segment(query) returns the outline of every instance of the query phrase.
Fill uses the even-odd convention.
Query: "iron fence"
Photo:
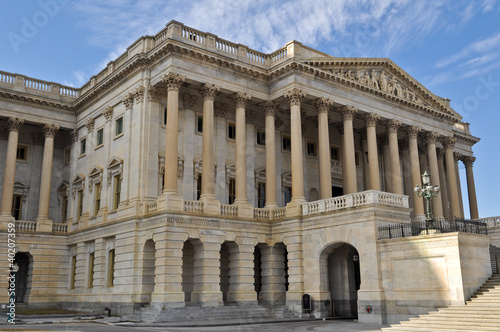
[[[456,232],[488,235],[486,222],[458,219],[451,220],[439,219],[432,222],[426,222],[426,221],[406,223],[386,225],[378,227],[379,239],[386,239],[406,237],[439,233],[445,233]]]

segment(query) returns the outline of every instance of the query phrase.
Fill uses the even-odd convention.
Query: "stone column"
[[[324,98],[320,98],[316,101],[316,105],[318,113],[318,155],[319,173],[320,195],[320,199],[332,198],[331,168],[330,146],[329,133],[328,111],[331,107],[334,101]]]
[[[477,219],[479,218],[477,201],[473,171],[473,164],[477,158],[470,156],[465,156],[462,160],[466,168],[466,172],[468,192],[470,212],[470,219]]]
[[[345,106],[340,110],[343,120],[344,134],[343,145],[345,149],[344,156],[346,162],[342,164],[346,166],[345,174],[346,178],[344,191],[344,195],[348,194],[357,193],[357,179],[356,175],[355,152],[354,142],[353,121],[354,116],[358,111],[357,107],[351,106]]]
[[[236,108],[235,115],[236,123],[235,166],[235,199],[234,204],[239,206],[238,209],[238,216],[243,217],[253,217],[253,209],[248,202],[247,189],[247,146],[246,119],[245,108],[251,97],[251,95],[243,92],[239,92],[232,97]]]
[[[262,106],[266,115],[265,122],[266,120],[265,134],[266,156],[266,200],[265,207],[270,209],[277,208],[277,194],[276,171],[276,150],[275,127],[275,112],[278,106],[278,104],[272,101],[266,101]]]
[[[20,126],[24,123],[24,119],[10,117],[8,120],[9,133],[4,176],[2,195],[2,200],[0,212],[0,218],[4,220],[13,220],[12,213],[12,207],[14,187],[17,150],[19,131]]]
[[[388,133],[391,171],[392,192],[396,194],[402,195],[403,193],[401,177],[401,170],[399,152],[397,131],[401,123],[400,121],[391,119],[393,120],[388,120],[386,124]]]
[[[231,266],[234,261],[234,265],[235,271],[230,280],[231,285],[234,285],[234,294],[231,294],[232,300],[236,301],[240,304],[257,304],[257,297],[254,288],[254,254],[255,244],[250,243],[250,239],[242,238],[243,243],[238,245],[238,249],[237,252],[231,253]]]
[[[261,292],[262,300],[267,303],[277,304],[279,303],[284,304],[286,299],[285,272],[284,248],[275,247],[266,247],[265,249],[261,249],[262,257],[262,288]]]
[[[419,157],[417,137],[419,132],[421,131],[421,128],[414,126],[410,126],[407,130],[409,145],[410,161],[411,175],[412,187],[417,185],[422,186],[421,181],[421,174]],[[423,202],[423,199],[418,197],[419,196],[412,191],[413,202],[415,217],[421,219],[425,218]]]
[[[444,163],[444,149],[437,149],[438,164],[439,172],[439,176],[441,180],[441,189],[440,194],[442,203],[443,213],[444,218],[451,219],[450,205],[448,193],[448,186],[447,184]]]
[[[458,193],[457,182],[457,175],[455,171],[454,162],[454,155],[453,150],[456,139],[452,137],[446,137],[443,143],[445,150],[446,166],[447,178],[448,192],[450,199],[452,218],[460,218],[461,216],[460,206]]]
[[[59,125],[51,124],[44,124],[45,141],[44,146],[44,151],[42,165],[41,182],[40,187],[39,204],[37,222],[42,224],[46,224],[49,219],[50,194],[51,184],[52,167],[54,144],[54,138],[57,130],[59,130]]]
[[[223,296],[220,290],[220,253],[221,243],[211,241],[216,241],[218,239],[207,236],[201,239],[203,243],[196,249],[201,251],[198,260],[195,256],[195,269],[198,269],[199,273],[194,280],[194,289],[192,295],[202,306],[221,306],[223,302]]]
[[[456,177],[457,183],[457,187],[459,199],[460,209],[460,214],[461,212],[460,218],[464,219],[464,213],[463,200],[461,186],[460,175],[458,166],[458,162],[462,156],[462,155],[458,153],[454,153],[454,164]]]
[[[431,184],[441,187],[441,182],[439,176],[439,170],[437,157],[436,146],[436,140],[439,136],[439,134],[435,132],[429,132],[427,135],[427,146],[428,154],[429,172],[431,176]],[[444,216],[443,214],[441,194],[440,194],[432,199],[432,206],[433,214],[434,218],[443,218]],[[422,183],[421,186],[425,184]]]
[[[205,83],[200,90],[203,98],[203,117],[202,154],[202,188],[200,200],[204,202],[204,212],[211,214],[220,214],[220,203],[215,199],[214,185],[214,103],[215,95],[220,91],[220,87],[210,83]]]
[[[383,168],[384,178],[384,191],[387,192],[391,192],[393,191],[392,186],[392,180],[390,162],[390,152],[388,136],[384,135],[385,136],[382,136],[380,140],[380,144],[382,147],[382,155],[384,170]]]
[[[285,93],[285,97],[290,104],[291,134],[291,158],[292,180],[292,198],[287,207],[287,215],[295,215],[300,212],[300,207],[303,202],[305,202],[304,191],[303,157],[301,118],[301,103],[307,93],[303,91],[295,88]]]
[[[376,126],[377,122],[380,118],[380,115],[373,113],[369,113],[364,116],[367,132],[368,157],[369,177],[369,185],[368,189],[380,191],[380,174],[378,158],[377,138],[376,133]]]

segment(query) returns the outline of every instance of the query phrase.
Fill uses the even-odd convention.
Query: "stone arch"
[[[15,303],[28,303],[31,291],[32,280],[33,274],[33,256],[28,252],[24,252],[18,251],[15,256],[14,261],[15,266],[17,266],[17,269],[15,281]]]
[[[141,302],[151,302],[151,296],[154,290],[156,273],[155,269],[156,251],[156,247],[155,243],[152,239],[148,239],[144,244],[142,261],[142,291]]]

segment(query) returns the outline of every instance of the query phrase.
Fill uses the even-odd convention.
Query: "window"
[[[316,142],[307,142],[307,155],[310,156],[317,156]]]
[[[13,196],[12,209],[12,215],[15,219],[16,220],[21,220],[22,205],[23,201],[23,196],[14,194]]]
[[[291,140],[290,136],[283,136],[282,139],[282,150],[285,151],[291,151]]]
[[[97,216],[98,212],[100,208],[101,192],[101,183],[96,183],[94,186],[94,216]]]
[[[71,148],[69,147],[64,150],[64,164],[66,165],[70,163],[71,159]]]
[[[86,152],[86,140],[85,138],[80,141],[80,156],[84,155]]]
[[[284,187],[284,203],[285,205],[289,202],[291,201],[292,193],[292,188],[287,186],[288,187]]]
[[[257,130],[257,144],[260,145],[265,145],[265,132],[260,130]]]
[[[355,164],[356,166],[360,166],[360,160],[359,153],[357,150],[355,153]]]
[[[228,130],[227,134],[229,139],[236,139],[236,129],[235,124],[231,123],[229,123],[228,126]]]
[[[114,268],[115,262],[115,249],[112,249],[108,251],[108,275],[107,277],[108,281],[107,283],[108,287],[113,287],[114,285],[114,276],[115,266]]]
[[[163,125],[166,126],[167,122],[167,107],[164,107],[163,116]]]
[[[202,133],[203,131],[203,117],[199,115],[197,117],[197,125],[196,129],[198,133]]]
[[[236,179],[232,178],[229,180],[228,193],[228,204],[233,204],[235,199],[235,180]]]
[[[79,220],[83,213],[83,190],[79,190],[81,191],[78,191],[78,197],[77,214],[77,220]]]
[[[25,146],[18,146],[17,148],[16,159],[19,160],[25,161],[27,160],[27,156],[28,148]]]
[[[77,259],[76,255],[72,255],[71,258],[70,282],[69,287],[70,289],[74,289],[75,288],[76,272],[76,265]]]
[[[96,142],[96,148],[102,146],[103,144],[103,128],[102,128],[97,131]]]
[[[68,201],[68,197],[67,196],[63,196],[62,198],[61,211],[61,216],[62,222],[65,222],[67,218]]]
[[[120,175],[116,175],[115,177],[114,175],[114,193],[113,208],[115,211],[118,207],[120,202],[121,186],[121,177]]]
[[[331,147],[330,150],[330,155],[332,160],[340,161],[340,157],[339,148],[337,147]]]
[[[196,192],[197,194],[196,199],[199,200],[201,196],[202,180],[202,175],[200,174],[197,179],[197,188]]]
[[[123,134],[123,117],[122,117],[115,119],[115,136],[119,136],[119,135]]]
[[[265,183],[258,183],[258,185],[257,190],[258,188],[257,197],[257,202],[258,208],[264,208],[265,206]]]
[[[96,253],[93,252],[89,253],[88,270],[88,279],[87,288],[93,288],[94,274],[94,266],[95,254]]]

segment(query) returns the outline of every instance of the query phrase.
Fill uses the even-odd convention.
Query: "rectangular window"
[[[72,255],[71,258],[70,282],[69,287],[70,289],[74,289],[75,288],[76,272],[76,265],[77,259],[76,255]]]
[[[68,197],[66,196],[65,195],[62,199],[61,210],[61,216],[62,222],[65,222],[67,218],[68,201]]]
[[[339,148],[335,147],[331,147],[330,150],[330,155],[332,160],[340,161],[340,159]]]
[[[102,128],[97,131],[96,142],[96,147],[98,147],[102,145],[103,145],[103,128]]]
[[[290,136],[283,136],[282,139],[282,150],[285,151],[291,151],[291,140]]]
[[[197,182],[197,188],[196,192],[197,194],[196,199],[199,200],[201,196],[202,180],[202,176],[201,173],[198,177]]]
[[[163,118],[163,125],[166,126],[167,122],[167,107],[164,107]]]
[[[228,204],[233,204],[235,199],[235,179],[233,178],[229,180],[228,195]]]
[[[265,132],[263,131],[257,130],[257,144],[259,145],[263,145],[267,144],[265,142]]]
[[[235,124],[231,123],[229,123],[228,126],[228,130],[227,134],[229,139],[235,139],[236,137],[236,129]]]
[[[101,192],[101,183],[97,183],[95,184],[94,193],[95,197],[94,198],[94,216],[97,216],[98,212],[100,208]]]
[[[94,274],[94,265],[95,253],[93,252],[89,254],[88,271],[88,279],[87,288],[93,288]]]
[[[265,183],[258,183],[258,198],[257,202],[258,204],[258,208],[264,208],[265,206]]]
[[[115,260],[115,251],[116,250],[112,249],[108,251],[108,270],[107,283],[108,287],[112,287],[114,286],[114,282]]]
[[[86,140],[85,138],[80,141],[80,156],[85,154],[86,152]]]
[[[310,156],[317,156],[316,142],[307,142],[307,155]]]
[[[12,210],[12,215],[15,219],[16,220],[21,220],[22,205],[23,199],[22,201],[23,196],[21,195],[13,195]]]
[[[292,193],[292,188],[287,186],[288,187],[284,187],[284,203],[285,205],[289,202],[291,201]]]
[[[116,175],[114,178],[114,199],[113,208],[115,211],[118,207],[120,202],[121,186],[121,177],[120,175]]]
[[[198,115],[197,118],[197,131],[198,133],[202,133],[203,131],[203,117]]]
[[[360,158],[359,153],[357,150],[355,153],[355,162],[356,166],[360,166]]]
[[[77,214],[77,220],[79,220],[83,213],[83,190],[79,190],[81,191],[78,191],[78,197]]]
[[[17,148],[16,159],[19,160],[26,161],[27,159],[27,154],[28,148],[25,146],[18,146]]]
[[[123,117],[122,117],[115,119],[115,136],[121,135],[123,132]]]
[[[64,164],[66,165],[70,163],[71,159],[71,148],[69,147],[64,150]]]

